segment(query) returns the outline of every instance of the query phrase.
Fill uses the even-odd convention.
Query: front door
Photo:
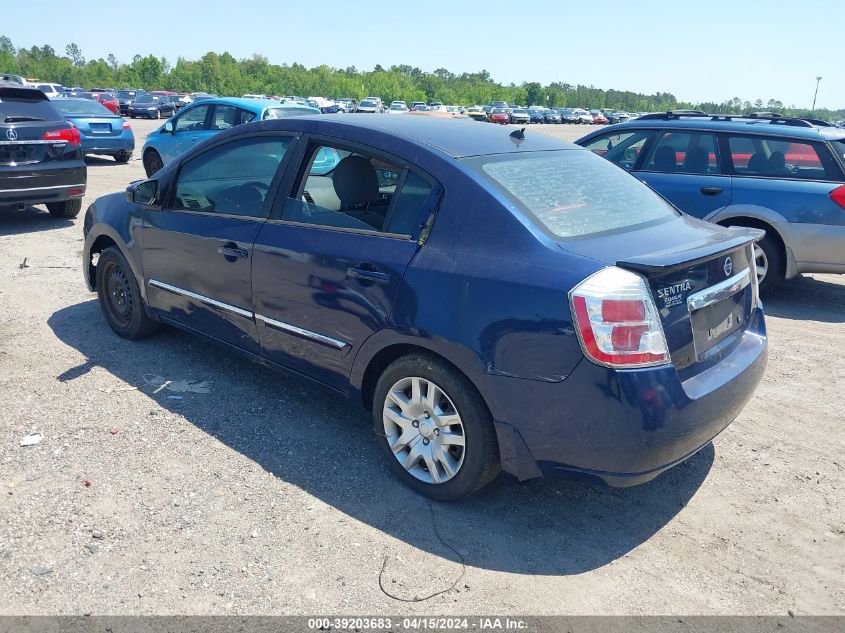
[[[146,210],[142,239],[143,264],[149,306],[166,319],[203,333],[223,342],[253,353],[260,351],[252,307],[251,268],[254,241],[269,213],[268,194],[291,139],[287,137],[256,135],[237,139],[212,147],[181,165],[161,210]]]
[[[419,233],[439,199],[440,189],[431,179],[401,163],[358,149],[311,144],[289,197],[280,195],[272,217],[262,228],[254,246],[253,285],[255,312],[263,354],[270,360],[345,391],[352,362],[359,347],[372,334],[385,325],[408,264],[417,251]]]

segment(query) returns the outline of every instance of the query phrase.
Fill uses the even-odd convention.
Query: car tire
[[[131,119],[135,119],[137,118],[135,114],[132,114],[130,115]]]
[[[117,163],[126,163],[131,159],[132,153],[128,151],[124,151],[115,155],[114,158]]]
[[[151,149],[146,152],[143,157],[143,163],[146,175],[150,178],[163,167],[163,162],[160,156],[156,150]]]
[[[778,240],[767,232],[766,236],[755,244],[755,259],[758,269],[759,290],[761,295],[771,292],[785,277],[785,260],[782,247]],[[761,280],[760,275],[760,269],[765,269],[765,273]]]
[[[161,118],[161,114],[159,110],[158,109],[155,111],[155,115],[151,118],[153,118],[157,120]]]
[[[62,202],[52,203],[48,203],[46,206],[51,216],[55,218],[67,219],[74,218],[81,212],[82,200],[80,197],[75,199],[67,200]]]
[[[144,338],[160,330],[160,323],[150,318],[146,310],[137,281],[126,259],[117,247],[111,246],[101,253],[96,265],[96,284],[99,303],[106,321],[119,337],[134,340]]]
[[[449,364],[431,355],[421,353],[404,356],[391,363],[381,375],[375,388],[373,402],[373,419],[379,442],[391,469],[403,483],[420,494],[441,501],[456,500],[472,494],[493,480],[500,471],[499,451],[491,415],[480,395],[468,379]],[[417,434],[401,445],[401,438],[405,433]]]

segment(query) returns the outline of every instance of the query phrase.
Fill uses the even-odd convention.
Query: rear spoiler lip
[[[695,265],[724,255],[741,247],[757,242],[765,236],[766,232],[760,229],[741,227],[725,227],[735,235],[718,243],[718,250],[713,250],[714,244],[707,244],[676,251],[666,251],[641,255],[617,261],[616,265],[621,268],[648,274],[661,274],[676,270],[690,267]]]

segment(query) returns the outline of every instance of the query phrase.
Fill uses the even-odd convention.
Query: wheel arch
[[[788,278],[792,277],[797,273],[797,269],[792,251],[787,245],[779,229],[772,223],[764,219],[754,216],[735,215],[718,220],[717,223],[723,226],[741,226],[760,229],[765,231],[767,235],[771,236],[778,245],[785,264],[785,277]]]

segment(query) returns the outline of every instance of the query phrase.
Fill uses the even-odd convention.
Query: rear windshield
[[[479,165],[484,175],[490,180],[516,204],[535,218],[545,228],[559,238],[570,238],[658,224],[676,218],[675,209],[640,181],[623,170],[589,151],[561,150],[562,151],[490,156],[470,160]]]
[[[314,108],[308,107],[278,107],[274,108],[268,108],[263,117],[265,119],[279,119],[298,116],[311,115],[317,113]]]
[[[14,96],[8,96],[10,91],[0,90],[0,123],[10,123],[28,121],[59,121],[64,120],[51,101],[45,99],[41,93],[34,99],[25,98],[26,91],[14,91],[18,94]]]
[[[111,111],[97,101],[85,99],[64,99],[53,102],[55,106],[64,116],[101,117],[111,117],[115,116]]]

